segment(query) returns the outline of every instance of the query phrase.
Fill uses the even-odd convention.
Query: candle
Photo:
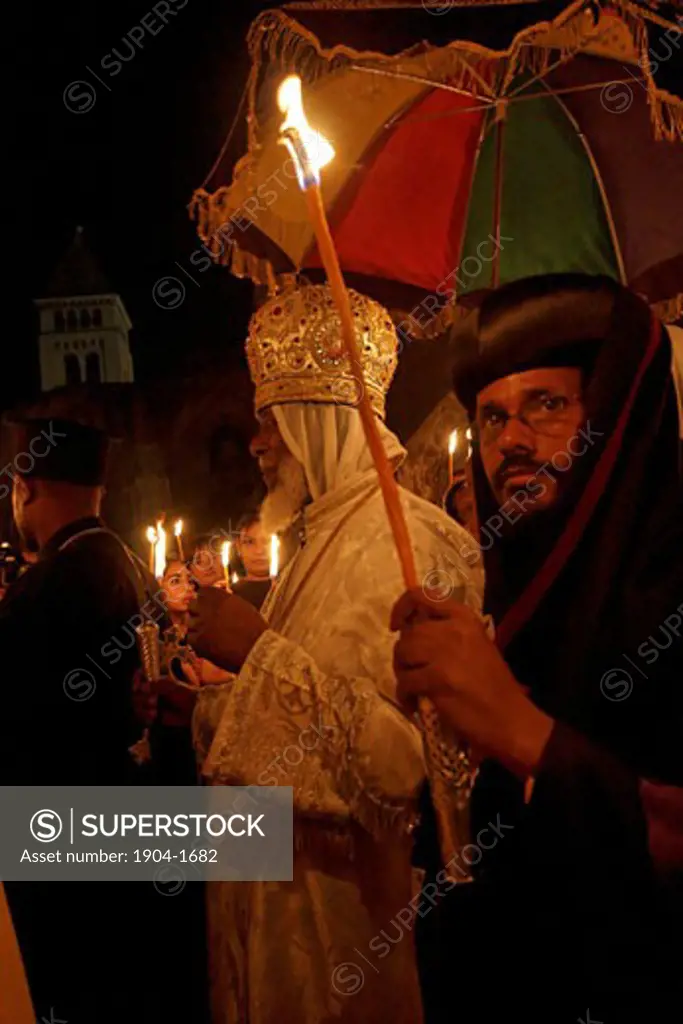
[[[167,550],[167,544],[166,533],[161,520],[157,522],[156,533],[156,541],[154,549],[154,573],[157,579],[161,579],[164,574],[166,566]]]
[[[146,531],[146,536],[150,545],[149,560],[149,569],[150,573],[154,573],[155,565],[154,559],[155,553],[155,546],[157,538],[156,531],[153,526],[149,526]]]
[[[174,526],[174,533],[176,540],[179,556],[183,562],[185,559],[182,541],[183,522],[182,519],[178,519]]]
[[[366,438],[377,472],[380,487],[407,589],[416,589],[419,584],[413,551],[394,473],[383,444],[364,380],[351,305],[327,218],[320,188],[320,169],[334,158],[334,150],[326,139],[310,127],[304,113],[300,77],[290,76],[283,81],[278,92],[278,105],[285,116],[280,137],[288,149],[295,163],[299,184],[304,193],[309,216],[329,285],[340,315],[343,340],[354,378],[358,382],[360,395],[358,408]],[[454,862],[461,844],[456,841],[450,794],[445,780],[437,770],[430,770],[431,793],[439,825],[442,855],[446,864]],[[428,766],[437,765],[440,746],[440,732],[437,711],[431,703],[422,698],[419,702]]]
[[[448,444],[448,452],[449,460],[448,464],[449,480],[449,485],[453,481],[454,471],[454,456],[457,449],[458,441],[458,433],[457,429],[450,432]]]
[[[364,380],[364,374],[359,354],[351,305],[327,219],[321,194],[319,172],[335,155],[331,144],[308,125],[303,108],[300,78],[290,75],[281,85],[278,94],[278,103],[285,116],[280,137],[294,158],[298,179],[306,199],[309,214],[331,290],[341,318],[342,335],[354,378],[358,381],[360,396],[358,407],[366,437],[378,474],[381,489],[407,587],[411,590],[419,585],[412,548],[392,466],[386,454]]]
[[[279,558],[280,542],[279,537],[275,534],[271,535],[270,553],[270,575],[273,579],[277,577],[279,573]]]
[[[229,585],[230,580],[229,573],[229,566],[231,554],[231,541],[225,541],[222,546],[221,560],[223,565],[225,582]]]

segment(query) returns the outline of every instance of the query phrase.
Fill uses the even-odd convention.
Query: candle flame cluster
[[[168,543],[163,518],[159,518],[154,526],[148,526],[146,530],[146,539],[150,545],[149,566],[150,571],[160,580],[163,576],[166,568]],[[184,561],[184,555],[181,536],[183,531],[183,519],[178,519],[174,525],[173,531],[177,545],[180,559]]]

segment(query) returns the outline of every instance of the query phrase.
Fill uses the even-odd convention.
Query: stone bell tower
[[[47,289],[47,296],[35,301],[40,317],[39,346],[40,354],[41,388],[45,392],[70,384],[132,383],[134,379],[133,364],[129,344],[129,333],[132,325],[120,296],[113,291],[84,242],[82,228],[78,227],[72,242],[55,269]]]

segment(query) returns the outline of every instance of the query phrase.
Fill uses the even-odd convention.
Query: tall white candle
[[[156,541],[154,550],[155,576],[160,580],[163,576],[165,571],[167,556],[167,543],[166,532],[161,521],[158,521],[156,529]]]
[[[270,556],[270,576],[275,579],[279,573],[279,560],[280,542],[279,537],[275,534],[271,535]]]

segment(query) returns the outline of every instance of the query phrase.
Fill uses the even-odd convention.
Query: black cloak
[[[462,358],[455,370],[455,391],[473,418],[477,392],[495,379],[538,366],[580,366],[587,414],[581,454],[556,474],[561,492],[554,508],[512,523],[498,507],[483,472],[474,431],[473,471],[487,579],[484,605],[496,622],[497,642],[518,680],[557,722],[537,774],[531,802],[524,802],[523,784],[494,762],[484,762],[472,797],[473,832],[498,816],[510,828],[477,867],[475,884],[456,889],[421,931],[428,1020],[450,1019],[440,985],[456,943],[467,973],[482,970],[497,983],[487,996],[488,1017],[477,1000],[478,1021],[514,1018],[572,1023],[589,1013],[598,1020],[656,1019],[655,1000],[673,999],[677,970],[662,890],[648,849],[648,827],[642,798],[643,782],[683,784],[683,519],[679,423],[669,335],[639,298],[609,279],[575,275],[547,275],[518,282],[491,294],[458,331]]]

